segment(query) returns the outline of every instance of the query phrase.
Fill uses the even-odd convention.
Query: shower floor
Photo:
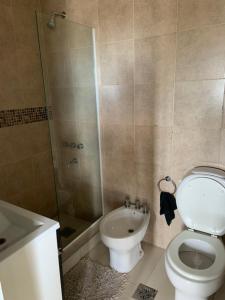
[[[63,248],[69,244],[70,243],[84,231],[88,228],[89,228],[92,223],[82,219],[74,217],[70,215],[66,214],[60,214],[60,227],[63,234],[64,235],[61,235],[62,246]]]

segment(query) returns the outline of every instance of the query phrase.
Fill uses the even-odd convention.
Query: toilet
[[[143,257],[144,253],[141,246],[141,241],[142,241],[147,230],[150,218],[150,213],[146,209],[129,207],[121,207],[114,210],[108,214],[104,217],[100,224],[100,231],[101,239],[105,246],[109,248],[110,258],[110,266],[117,271],[121,273],[127,273],[132,270],[142,257]]]
[[[225,268],[225,248],[221,238],[225,233],[225,171],[210,167],[197,167],[188,173],[179,186],[176,195],[178,210],[187,229],[179,234],[171,241],[166,250],[165,257],[165,266],[168,277],[175,288],[175,300],[206,300],[218,290],[224,284]]]

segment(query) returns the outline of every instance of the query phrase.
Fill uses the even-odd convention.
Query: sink
[[[62,300],[58,251],[57,238],[56,232],[59,227],[59,223],[55,221],[0,200],[0,300],[23,300],[27,299],[38,300]]]
[[[18,214],[16,214],[12,211],[1,206],[0,211],[0,252],[4,250],[11,246],[15,243],[20,240],[33,231],[41,225],[38,225]]]
[[[48,229],[53,227],[56,231],[59,227],[58,223],[52,220],[36,214],[13,205],[6,202],[0,200],[0,261],[16,251],[35,238],[39,236]]]

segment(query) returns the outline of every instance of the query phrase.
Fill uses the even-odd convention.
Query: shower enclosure
[[[37,13],[38,30],[44,79],[47,106],[49,114],[49,123],[55,178],[58,209],[58,217],[61,227],[61,235],[63,247],[66,246],[102,216],[102,197],[100,163],[98,112],[95,66],[95,50],[94,29],[66,20],[66,12],[57,12],[50,15]]]

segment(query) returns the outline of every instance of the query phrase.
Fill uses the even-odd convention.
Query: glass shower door
[[[59,219],[61,227],[62,242],[64,247],[85,230],[102,215],[102,200],[99,143],[98,110],[96,95],[95,64],[94,33],[92,28],[66,20],[62,15],[56,16],[52,16],[38,13],[37,16],[40,46],[46,94],[46,101],[50,116],[49,123],[56,183],[56,190],[59,212]]]

